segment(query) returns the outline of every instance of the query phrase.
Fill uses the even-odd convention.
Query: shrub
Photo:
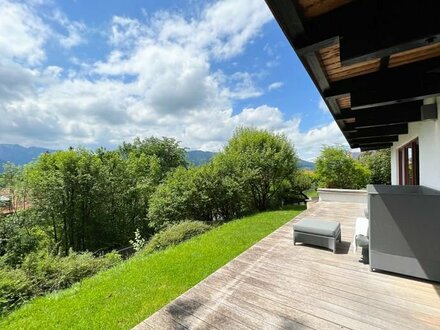
[[[121,259],[120,255],[115,252],[109,253],[101,257],[96,258],[90,253],[70,253],[67,257],[54,256],[40,251],[31,253],[26,257],[20,268],[14,269],[3,264],[0,264],[0,314],[4,314],[9,311],[18,307],[33,297],[47,293],[56,290],[67,288],[73,284],[93,275],[102,270],[107,269],[119,263]]]
[[[4,314],[9,311],[16,308],[31,298],[34,294],[34,288],[32,283],[23,271],[19,269],[14,269],[6,267],[4,268],[0,268],[0,315]]]
[[[149,225],[157,231],[174,222],[190,217],[193,212],[191,212],[191,206],[196,198],[196,190],[194,182],[194,176],[197,169],[195,168],[187,169],[183,168],[179,168],[171,174],[165,182],[159,186],[153,194],[150,201],[148,219],[149,217]]]
[[[110,253],[102,257],[94,257],[90,252],[82,253],[77,253],[71,252],[65,257],[55,256],[42,252],[36,252],[28,255],[22,265],[22,269],[26,274],[36,288],[37,294],[42,294],[48,292],[66,288],[77,282],[85,278],[92,276],[102,270],[112,267],[120,261],[121,257],[115,252]]]
[[[31,252],[46,244],[48,235],[42,230],[32,226],[36,218],[28,211],[22,212],[18,215],[14,215],[6,216],[0,219],[0,253],[5,263],[12,267],[20,265],[26,255]]]
[[[206,221],[228,220],[256,210],[265,210],[269,207],[282,205],[280,201],[285,200],[283,193],[287,191],[290,193],[294,184],[292,178],[297,173],[297,157],[294,149],[285,136],[273,134],[264,130],[250,129],[243,128],[236,131],[233,137],[228,143],[224,152],[217,155],[211,162],[200,167],[187,169],[179,168],[154,192],[150,199],[148,219],[149,225],[156,231],[183,219],[192,219]],[[302,182],[303,186],[309,182]]]
[[[369,181],[370,171],[364,165],[352,158],[348,150],[341,146],[325,146],[316,161],[316,174],[319,181],[319,186],[327,188],[355,189],[364,188]]]
[[[148,243],[145,250],[147,252],[151,252],[155,250],[159,250],[164,249],[170,246],[176,245],[193,237],[201,234],[211,229],[211,226],[203,222],[199,221],[191,221],[187,220],[176,224],[172,224],[163,230],[153,236]]]
[[[139,229],[136,229],[135,233],[133,234],[135,235],[134,239],[129,241],[131,246],[132,246],[135,251],[138,252],[143,249],[146,243],[146,241],[141,235]]]
[[[371,176],[370,183],[375,184],[391,184],[391,153],[390,149],[381,150],[369,152],[365,152],[361,153],[360,162],[366,166],[371,172]]]
[[[312,188],[313,184],[313,173],[308,170],[298,170],[287,180],[285,180],[284,186],[280,189],[278,193],[275,197],[277,198],[272,205],[278,207],[282,206],[286,204],[292,204],[297,203],[303,200],[309,198],[303,192]]]
[[[213,162],[200,167],[187,169],[181,168],[177,170],[161,185],[158,188],[152,196],[150,201],[149,216],[149,225],[157,231],[172,223],[178,222],[182,219],[192,219],[204,221],[211,221],[228,220],[242,214],[244,209],[242,199],[242,188],[223,161],[221,157],[217,157]]]
[[[294,177],[292,187],[293,185],[293,190],[300,194],[306,191],[311,189],[314,183],[314,173],[308,170],[298,170]]]
[[[360,189],[365,188],[370,181],[371,176],[371,172],[367,167],[360,163],[360,162],[356,161],[355,164],[353,175],[353,187],[356,189]]]

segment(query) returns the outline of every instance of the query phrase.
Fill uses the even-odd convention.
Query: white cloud
[[[278,133],[284,133],[294,145],[301,157],[306,160],[313,160],[319,152],[323,145],[343,144],[347,145],[345,138],[336,123],[332,121],[326,124],[311,129],[305,132],[300,129],[301,119],[297,118],[286,120],[280,110],[276,108],[264,105],[257,108],[245,109],[241,113],[236,116],[237,126],[252,126],[269,130]]]
[[[56,8],[50,15],[38,15],[39,6],[47,5],[45,1],[29,1],[19,2],[4,0],[0,0],[0,61],[13,61],[34,66],[40,65],[46,58],[45,44],[51,39],[57,42],[64,48],[70,48],[78,45],[84,42],[82,35],[86,27],[83,23],[69,20],[66,15]],[[55,31],[51,26],[52,23],[56,23],[59,28]]]
[[[128,17],[114,16],[112,20],[111,33],[109,37],[109,41],[111,45],[118,46],[129,46],[139,38],[142,34],[142,25],[138,20],[129,18]]]
[[[193,123],[205,115],[212,119],[216,114],[229,111],[233,99],[242,99],[259,96],[261,92],[254,84],[252,75],[246,72],[237,72],[229,76],[211,70],[211,61],[234,56],[243,51],[246,44],[260,33],[261,27],[271,18],[269,10],[257,0],[251,1],[245,5],[228,0],[206,7],[198,19],[187,20],[182,17],[164,13],[153,16],[150,21],[143,23],[126,17],[113,17],[109,40],[113,48],[106,59],[95,63],[92,67],[71,56],[72,61],[81,67],[82,72],[67,72],[67,78],[62,76],[63,69],[55,66],[41,67],[30,70],[18,63],[0,69],[9,73],[0,79],[0,92],[8,102],[0,103],[0,114],[3,118],[0,130],[0,141],[18,141],[21,135],[21,142],[69,144],[105,143],[110,140],[119,141],[138,135],[180,135],[185,143],[191,144],[179,130],[188,131],[184,125]],[[56,33],[35,16],[30,8],[11,5],[22,16],[26,9],[29,16],[27,20],[41,23],[40,30],[45,32],[44,38],[35,36],[28,23],[13,17],[0,35],[7,35],[6,31],[15,19],[18,30],[28,39],[32,41],[25,51],[16,51],[8,57],[13,60],[15,55],[27,56],[32,63],[38,63],[33,57],[41,49],[38,61],[44,58],[44,42]],[[79,44],[83,40],[76,34],[85,26],[69,20],[61,11],[54,11],[50,18],[69,32],[59,41],[66,48]],[[228,27],[223,26],[222,15],[228,15]],[[44,122],[51,128],[41,135]],[[93,80],[86,72],[88,68],[94,70]],[[245,11],[241,16],[231,14],[236,11]],[[32,118],[40,118],[31,128]],[[16,84],[11,91],[12,81]]]
[[[268,87],[268,90],[271,91],[281,88],[284,85],[283,82],[273,82],[275,83],[271,83]]]
[[[189,147],[196,148],[200,148],[204,150],[220,150],[224,145],[225,141],[230,138],[236,128],[246,126],[264,129],[277,133],[285,134],[294,145],[302,159],[312,160],[316,157],[323,145],[327,145],[340,144],[347,145],[345,138],[336,123],[332,121],[324,125],[319,126],[306,131],[300,130],[301,118],[286,119],[278,108],[265,105],[254,108],[248,108],[244,109],[239,113],[234,115],[231,109],[224,111],[218,111],[214,114],[207,112],[198,114],[201,118],[188,117],[185,123],[185,135],[178,136],[178,138],[184,138],[192,143]]]
[[[50,30],[46,24],[37,16],[33,12],[31,6],[24,3],[17,3],[4,0],[0,0],[0,60],[5,61],[19,61],[31,65],[36,65],[46,58],[45,52],[43,47],[50,35]]]
[[[222,81],[227,83],[226,84],[231,87],[225,89],[222,94],[231,99],[242,100],[251,98],[255,98],[264,95],[260,88],[255,85],[253,76],[247,72],[236,72],[228,77],[220,78],[217,74],[218,81]]]
[[[71,21],[65,14],[58,9],[55,9],[51,15],[51,19],[59,25],[63,33],[57,32],[52,31],[54,38],[59,42],[62,47],[69,49],[73,47],[77,46],[85,42],[85,40],[83,37],[83,33],[85,32],[86,28],[85,24],[80,22],[75,21]]]
[[[264,92],[258,87],[256,75],[241,71],[229,74],[212,68],[214,62],[224,61],[240,54],[253,39],[258,37],[262,28],[273,16],[261,0],[242,1],[226,0],[207,5],[196,18],[188,19],[181,15],[162,12],[149,17],[146,22],[117,16],[112,19],[108,39],[111,50],[105,58],[93,63],[84,63],[73,55],[68,57],[80,68],[76,71],[52,65],[42,66],[45,55],[44,45],[48,39],[59,33],[53,31],[25,5],[10,4],[0,0],[0,11],[6,19],[0,20],[0,59],[8,59],[0,62],[0,142],[31,144],[58,148],[73,145],[110,145],[139,136],[173,136],[192,149],[219,150],[237,127],[252,126],[286,134],[295,144],[301,156],[310,160],[323,143],[345,142],[335,122],[303,133],[300,129],[300,119],[286,119],[279,109],[265,105],[236,112],[232,110],[233,101],[259,97]],[[65,48],[73,47],[83,42],[84,24],[71,21],[61,12],[55,13],[53,18],[66,32],[59,42]],[[275,82],[270,89],[281,87],[280,82]],[[8,44],[17,44],[16,48],[2,47]],[[21,43],[12,42],[17,37]]]
[[[261,0],[253,0],[243,1],[227,0],[217,2],[206,11],[202,20],[198,28],[202,31],[206,31],[208,39],[204,38],[208,45],[211,44],[211,51],[217,58],[229,58],[238,54],[243,51],[245,44],[260,32],[261,26],[274,18],[267,6]],[[216,35],[217,39],[209,40],[209,35]]]

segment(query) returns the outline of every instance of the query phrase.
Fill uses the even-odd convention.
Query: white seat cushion
[[[356,219],[355,236],[357,235],[361,235],[368,236],[369,219],[362,217],[360,217]]]
[[[305,233],[325,236],[330,237],[336,237],[340,232],[340,225],[338,222],[330,221],[326,221],[315,219],[304,218],[296,223],[294,226],[294,231]]]

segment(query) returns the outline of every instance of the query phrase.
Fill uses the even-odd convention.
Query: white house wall
[[[428,120],[420,122],[409,123],[409,127],[408,134],[400,135],[398,142],[394,142],[391,151],[392,185],[399,185],[398,160],[398,149],[412,140],[418,137],[419,143],[420,179],[420,184],[429,187],[436,189],[440,189],[440,119],[434,120]],[[439,108],[440,98],[437,98],[437,110],[440,114]],[[435,100],[426,100],[425,104],[431,103]]]

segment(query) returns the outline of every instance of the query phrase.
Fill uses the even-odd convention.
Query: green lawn
[[[297,205],[296,207],[278,211],[265,212],[227,223],[177,246],[150,255],[136,256],[126,262],[75,285],[71,288],[45,297],[38,298],[25,305],[0,321],[0,329],[129,329],[190,288],[301,212],[305,208]]]

